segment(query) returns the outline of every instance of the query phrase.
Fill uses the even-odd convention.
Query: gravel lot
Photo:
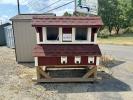
[[[30,63],[32,64],[27,63],[17,64],[15,61],[15,56],[14,51],[15,50],[4,47],[0,47],[0,100],[133,100],[133,61],[129,61],[125,60],[125,61],[118,60],[113,64],[110,65],[111,73],[112,71],[112,76],[108,74],[103,73],[99,73],[99,74],[103,79],[97,83],[91,84],[93,83],[56,83],[42,84],[38,84],[34,82],[33,83],[31,79],[36,75],[34,64]]]

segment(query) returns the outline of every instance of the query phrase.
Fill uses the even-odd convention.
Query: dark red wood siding
[[[53,65],[81,65],[79,66],[86,65],[96,65],[96,57],[94,57],[95,61],[94,59],[94,64],[88,64],[88,57],[86,56],[82,56],[81,59],[81,63],[79,64],[75,64],[75,57],[71,56],[68,56],[67,59],[67,64],[61,64],[61,57],[39,57],[38,60],[38,65],[40,66]]]

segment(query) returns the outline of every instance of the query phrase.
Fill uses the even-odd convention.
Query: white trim
[[[65,64],[63,63],[64,61],[66,65],[67,63],[67,56],[61,56],[61,64]]]
[[[38,57],[34,57],[35,62],[35,66],[38,66]]]
[[[97,33],[94,33],[94,43],[98,42],[97,41]]]
[[[75,56],[75,64],[80,64],[81,62],[81,56]],[[78,60],[79,63],[77,63]]]
[[[59,42],[62,43],[62,27],[59,27]]]
[[[91,42],[91,28],[89,26],[88,31],[87,39],[90,44]]]
[[[100,61],[100,57],[96,57],[96,65],[99,66]]]
[[[92,61],[92,65],[94,62],[95,58],[93,57],[88,57],[88,62],[90,65],[91,63],[90,62]]]
[[[75,40],[76,28],[74,27],[72,27],[72,42],[75,42]]]
[[[76,42],[78,41],[72,42],[66,42],[54,41],[47,41],[45,44],[94,44],[94,42],[82,41]],[[44,44],[45,43],[40,42],[42,43],[38,43],[40,44]]]
[[[43,37],[43,43],[46,43],[47,37],[47,28],[46,27],[42,27],[44,28],[42,29],[43,31],[43,35],[42,33]]]
[[[39,33],[36,33],[37,44],[41,43],[40,42]]]

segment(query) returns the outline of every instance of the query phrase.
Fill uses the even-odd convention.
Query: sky
[[[59,6],[60,6],[71,1],[73,0],[62,0],[59,2],[55,4],[50,7],[47,8],[46,9],[45,6],[46,7],[59,0],[20,0],[20,10],[22,14],[29,13],[43,13],[47,12],[47,11]],[[0,24],[2,20],[2,23],[8,22],[10,18],[16,15],[17,15],[17,0],[0,0]],[[74,3],[72,3],[68,5],[63,7],[56,10],[54,10],[48,13],[54,13],[58,16],[60,16],[64,14],[64,12],[69,11],[67,12],[72,13],[74,10]],[[45,8],[44,10],[43,8]]]

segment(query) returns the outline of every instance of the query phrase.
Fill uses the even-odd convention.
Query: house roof
[[[1,27],[5,27],[11,25],[11,23],[5,23],[1,25],[0,26]]]
[[[59,44],[61,45],[57,44],[45,44],[41,45],[36,45],[34,49],[33,50],[33,56],[36,57],[50,57],[57,56],[55,57],[68,56],[101,56],[101,52],[98,45],[94,44],[72,44],[74,45],[68,44]]]
[[[101,19],[101,17],[96,17],[90,16],[82,17],[70,16],[72,17],[68,16],[70,17],[66,16],[34,16],[32,22],[32,26],[98,26],[98,27],[103,25],[103,23]]]
[[[33,16],[37,16],[35,15],[39,16],[43,16],[41,15],[46,16],[57,16],[53,13],[46,13],[44,14],[23,14],[17,15],[13,17],[10,19],[11,21],[18,20],[32,20]]]

